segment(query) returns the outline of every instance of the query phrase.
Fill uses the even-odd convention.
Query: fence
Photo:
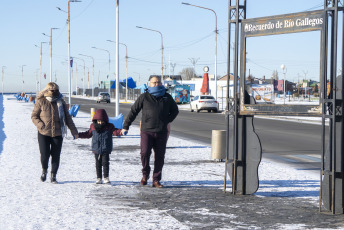
[[[128,88],[128,95],[127,99],[130,100],[136,100],[141,94],[141,90],[139,89],[132,89]],[[120,88],[119,91],[119,99],[121,100],[125,100],[126,96],[126,89],[124,88]],[[95,88],[94,91],[94,96],[97,96],[99,92],[109,92],[108,89]],[[92,89],[85,89],[85,95],[88,96],[92,96]],[[111,98],[115,98],[115,89],[111,89],[110,94]],[[83,91],[82,87],[81,89],[80,87],[77,92],[78,95],[82,95]]]

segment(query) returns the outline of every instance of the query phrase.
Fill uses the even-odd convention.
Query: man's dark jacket
[[[141,131],[154,132],[167,132],[167,124],[172,122],[175,119],[179,112],[177,105],[170,94],[166,93],[162,96],[157,98],[146,91],[145,93],[141,94],[132,107],[124,123],[123,128],[127,130],[142,109]]]

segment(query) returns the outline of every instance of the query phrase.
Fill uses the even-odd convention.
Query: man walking
[[[158,188],[162,188],[160,181],[162,177],[162,170],[164,163],[166,149],[166,145],[168,137],[168,130],[167,126],[175,119],[179,112],[178,107],[171,95],[166,93],[166,89],[162,84],[160,76],[151,76],[149,80],[149,86],[145,93],[141,94],[139,98],[134,103],[124,123],[122,131],[123,136],[129,129],[129,127],[135,119],[139,112],[142,110],[141,131],[141,153],[142,172],[143,176],[141,180],[141,185],[147,185],[151,169],[149,162],[153,148],[155,154],[155,158],[153,176],[153,182],[152,186]]]

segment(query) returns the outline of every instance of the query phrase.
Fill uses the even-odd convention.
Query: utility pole
[[[176,64],[177,63],[173,63],[171,65],[172,69],[172,73],[174,76],[174,71]]]

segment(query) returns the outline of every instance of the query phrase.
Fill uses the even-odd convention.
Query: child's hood
[[[99,120],[100,120],[104,121],[108,123],[109,121],[108,115],[107,114],[105,110],[103,109],[100,109],[96,110],[96,111],[93,117],[92,121]]]

